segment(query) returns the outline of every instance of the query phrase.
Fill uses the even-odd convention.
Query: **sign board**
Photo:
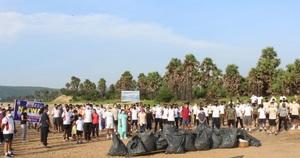
[[[121,94],[121,101],[124,102],[140,102],[140,91],[122,91]]]
[[[28,116],[28,121],[31,122],[38,122],[40,117],[39,112],[41,109],[45,107],[45,104],[40,102],[34,102],[23,100],[16,100],[14,110],[14,118],[15,120],[19,120],[22,118],[20,117],[23,109],[26,108],[28,109],[26,111]]]

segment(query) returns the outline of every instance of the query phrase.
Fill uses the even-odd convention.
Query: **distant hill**
[[[45,90],[57,90],[55,89],[44,87],[39,87],[23,86],[0,86],[0,97],[1,99],[5,99],[11,97],[16,97],[27,96],[34,95],[35,91]]]

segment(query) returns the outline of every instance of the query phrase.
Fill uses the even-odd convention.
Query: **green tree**
[[[147,92],[148,96],[150,99],[154,99],[157,94],[158,91],[161,86],[162,82],[162,78],[158,72],[150,72],[149,74],[148,72],[147,79]]]
[[[105,97],[106,87],[106,80],[103,78],[101,78],[98,82],[98,88],[100,97],[103,98]]]
[[[183,73],[182,75],[184,76],[182,81],[183,89],[183,99],[191,101],[193,98],[193,86],[194,88],[196,84],[197,86],[197,79],[199,66],[199,62],[193,54],[189,54],[185,56],[185,59],[183,65]]]
[[[80,80],[81,82],[80,78],[78,78],[74,76],[71,77],[70,86],[70,90],[74,92],[77,92],[79,90]]]
[[[141,98],[146,98],[147,96],[147,90],[148,84],[147,77],[144,73],[140,73],[138,77],[137,88],[140,92]]]
[[[133,79],[133,77],[131,73],[129,72],[131,71],[125,71],[121,76],[121,78],[117,81],[116,85],[116,89],[119,93],[123,90],[135,90],[136,83]]]
[[[156,98],[156,100],[160,101],[161,102],[170,102],[172,100],[173,96],[173,94],[171,90],[167,85],[162,85],[164,86],[161,86],[158,92],[158,94]]]
[[[173,57],[166,68],[167,70],[164,77],[164,81],[165,81],[167,86],[171,89],[177,99],[180,99],[181,97],[181,95],[180,90],[182,86],[183,74],[182,76],[183,71],[183,67],[180,59],[174,58]]]
[[[235,96],[239,96],[241,93],[241,84],[242,78],[238,70],[238,66],[234,65],[235,64],[231,64],[227,66],[225,75],[224,76],[224,87],[226,88],[227,94],[231,97]]]
[[[277,70],[277,68],[280,64],[280,60],[277,56],[277,54],[273,47],[268,47],[262,50],[262,54],[259,60],[255,69],[255,73],[257,76],[256,81],[251,81],[254,82],[258,82],[260,87],[259,88],[260,91],[258,95],[266,96],[270,95],[271,91],[272,80]]]

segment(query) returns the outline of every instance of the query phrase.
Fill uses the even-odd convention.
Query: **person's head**
[[[81,120],[82,119],[82,115],[80,114],[79,113],[78,120]]]
[[[48,108],[43,108],[43,112],[46,113],[48,112]]]
[[[93,109],[93,113],[96,113],[96,109]]]
[[[263,104],[260,104],[259,107],[262,108],[263,108]]]
[[[286,107],[286,103],[284,102],[282,105],[283,109],[284,108]]]
[[[233,104],[231,102],[229,105],[230,108],[233,108]]]
[[[11,117],[11,111],[9,110],[6,111],[6,116],[9,117]]]

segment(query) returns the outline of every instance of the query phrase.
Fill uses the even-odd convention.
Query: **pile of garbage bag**
[[[114,156],[135,156],[146,155],[159,152],[164,152],[167,154],[177,154],[184,153],[188,151],[198,151],[214,149],[223,148],[223,149],[230,148],[234,148],[238,147],[238,140],[241,139],[248,141],[250,146],[254,146],[257,147],[261,146],[261,142],[257,139],[249,134],[245,130],[234,128],[229,128],[213,129],[207,126],[203,125],[198,126],[194,132],[188,131],[181,129],[176,129],[176,127],[168,125],[164,127],[163,131],[158,132],[154,133],[150,131],[144,133],[140,133],[132,137],[126,145],[121,141],[117,135],[113,135],[113,142],[111,147],[107,155]]]

